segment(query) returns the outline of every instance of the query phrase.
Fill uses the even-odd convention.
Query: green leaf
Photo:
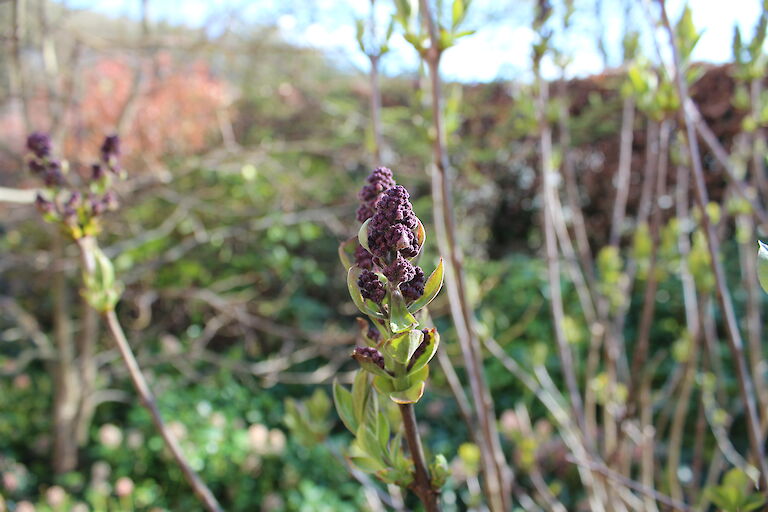
[[[387,29],[385,33],[385,41],[389,41],[394,31],[394,16],[390,21],[388,25]],[[382,54],[387,52],[382,49]],[[386,44],[383,46],[387,46]]]
[[[361,357],[355,357],[355,359],[360,365],[362,369],[371,374],[376,376],[389,377],[390,375],[383,369],[376,364],[369,360]]]
[[[361,424],[356,434],[356,441],[358,445],[368,456],[384,463],[384,453],[379,444],[378,436],[370,426],[366,424]]]
[[[748,512],[759,509],[761,507],[765,504],[766,500],[761,494],[754,493],[746,497],[742,501],[740,508],[740,512]]]
[[[758,255],[758,276],[761,286],[766,293],[768,293],[768,245],[767,245],[761,241],[758,241],[759,246]]]
[[[358,423],[355,418],[352,396],[349,390],[340,385],[336,378],[333,383],[333,397],[337,412],[340,418],[348,430],[354,434],[357,431]]]
[[[363,299],[357,281],[363,270],[356,266],[349,267],[347,282],[350,295],[355,304],[361,312],[373,318],[384,319],[384,315],[373,307],[377,307],[372,301]]]
[[[421,297],[412,302],[408,307],[408,309],[411,313],[415,313],[429,304],[437,295],[442,287],[444,278],[444,263],[441,257],[437,267],[433,272],[428,279],[425,285],[424,292]]]
[[[402,365],[406,365],[415,351],[421,343],[424,335],[420,330],[410,330],[388,341],[384,348],[396,362]]]
[[[431,477],[431,484],[436,489],[440,489],[445,483],[450,473],[450,469],[447,460],[443,454],[437,454],[433,463],[429,465],[429,470]]]
[[[394,391],[389,394],[390,399],[396,403],[401,404],[415,403],[422,397],[425,386],[425,381],[417,382],[407,389],[403,391]]]
[[[353,457],[349,457],[350,462],[356,467],[365,473],[376,473],[383,470],[386,470],[386,466],[382,462],[370,457],[360,456]]]
[[[453,39],[456,40],[460,39],[460,38],[474,34],[477,30],[463,30],[465,31],[460,31],[453,34]]]
[[[111,261],[95,243],[95,239],[83,238],[80,243],[86,258],[93,258],[93,267],[92,271],[83,270],[83,286],[82,295],[91,307],[100,312],[105,312],[113,309],[118,301],[123,289],[123,284],[115,279],[114,267]],[[93,243],[87,243],[88,239]]]
[[[392,378],[390,377],[375,376],[373,382],[375,388],[380,394],[387,395],[394,391],[394,383]]]
[[[364,422],[364,418],[366,407],[366,403],[369,397],[369,383],[368,374],[362,371],[358,371],[355,376],[353,383],[351,395],[352,399],[352,404],[355,420],[358,425]]]
[[[398,288],[391,293],[389,302],[390,308],[390,317],[389,319],[390,329],[395,335],[415,327],[418,325],[416,318],[410,313],[406,305],[405,300]]]
[[[391,460],[394,466],[399,467],[403,467],[405,464],[405,457],[403,453],[402,447],[403,443],[403,436],[404,434],[402,429],[397,431],[390,444],[391,449],[390,452]]]
[[[362,19],[356,19],[356,37],[359,47],[363,53],[367,53],[364,42],[364,34],[365,30],[364,23]]]
[[[737,489],[746,489],[751,483],[749,476],[745,472],[738,468],[733,468],[724,475],[722,482],[722,485],[726,487],[731,487]]]
[[[420,399],[423,394],[426,380],[429,374],[429,367],[425,366],[420,370],[412,373],[405,378],[406,386],[402,388],[397,388],[397,380],[390,380],[387,384],[387,391],[381,389],[377,385],[377,389],[384,394],[388,394],[390,399],[399,404],[415,403]]]
[[[326,393],[322,389],[317,388],[306,402],[307,409],[311,418],[314,420],[325,420],[330,410],[330,401]]]
[[[359,242],[357,237],[353,237],[341,243],[338,250],[340,259],[345,269],[347,270],[352,267],[355,263],[354,258],[354,253],[357,248]]]
[[[358,232],[358,240],[361,246],[370,252],[370,249],[368,243],[368,227],[370,223],[371,219],[370,218],[364,222],[361,226]]]
[[[435,328],[431,328],[428,333],[428,342],[423,353],[418,356],[418,358],[413,361],[409,361],[409,373],[413,374],[421,370],[426,366],[436,353],[440,339],[439,334]]]
[[[381,449],[385,454],[388,450],[388,446],[390,434],[390,427],[389,422],[385,414],[381,412],[379,412],[377,420],[377,435]]]
[[[417,219],[418,223],[416,234],[419,247],[419,251],[422,248],[426,240],[426,231],[423,225],[420,220]]]
[[[439,33],[439,46],[440,50],[444,50],[450,48],[455,43],[454,39],[453,34],[444,28],[440,28]]]
[[[452,25],[454,29],[463,21],[465,14],[465,9],[464,0],[454,0],[452,7]]]

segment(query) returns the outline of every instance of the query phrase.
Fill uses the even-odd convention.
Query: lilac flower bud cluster
[[[365,248],[358,244],[358,245],[355,251],[355,261],[358,266],[363,269],[369,270],[373,270],[373,256]]]
[[[113,135],[106,136],[100,148],[100,162],[92,164],[92,179],[95,181],[101,181],[106,175],[106,170],[115,175],[120,175],[121,169],[118,159],[120,155],[120,140],[118,136],[113,134]]]
[[[426,281],[426,277],[424,272],[420,267],[416,266],[414,268],[414,277],[410,280],[401,284],[400,289],[404,297],[409,300],[415,300],[422,296],[424,293]]]
[[[108,190],[101,194],[97,194],[91,189],[86,200],[80,192],[72,187],[68,186],[49,198],[39,192],[35,198],[35,207],[50,220],[59,219],[79,233],[83,232],[78,227],[89,223],[93,219],[108,211],[115,210],[118,205],[115,191]],[[47,187],[67,185],[58,162],[52,158],[50,138],[45,133],[34,132],[27,138],[27,148],[30,152],[29,167],[32,172],[41,175]],[[106,138],[100,149],[102,162],[92,166],[92,181],[99,182],[105,175],[105,168],[114,173],[119,173],[119,165],[117,159],[119,152],[119,139],[115,134]],[[70,195],[65,195],[66,190]]]
[[[372,325],[368,327],[367,333],[367,337],[371,340],[377,342],[380,340],[381,335],[378,329]]]
[[[384,268],[383,273],[391,283],[401,283],[408,282],[415,277],[415,267],[406,259],[402,255],[398,254],[395,260],[389,265]]]
[[[406,299],[415,300],[424,293],[425,278],[423,270],[413,265],[409,260],[418,255],[420,248],[417,233],[419,223],[409,200],[409,194],[404,187],[397,185],[385,191],[376,204],[376,212],[371,219],[368,229],[368,243],[372,253],[383,266],[383,273],[394,286],[400,285],[400,289]]]
[[[386,291],[383,284],[375,273],[369,270],[363,270],[358,279],[358,285],[361,294],[364,299],[369,299],[376,303],[381,303],[386,294]]]
[[[396,258],[395,252],[407,258],[412,258],[416,256],[420,249],[416,235],[419,223],[409,200],[409,194],[404,187],[397,185],[384,192],[376,204],[376,212],[370,220],[368,235],[368,244],[372,254],[386,261],[390,261]]]
[[[49,137],[47,134],[39,132],[34,132],[28,136],[26,145],[28,150],[37,158],[42,159],[49,157],[51,152],[51,142]]]
[[[357,220],[362,223],[374,215],[376,204],[381,194],[396,185],[391,170],[385,167],[379,167],[370,174],[367,179],[367,183],[359,192],[358,197],[362,203],[357,211]]]
[[[361,204],[357,211],[356,217],[359,222],[364,222],[374,215],[376,203],[383,192],[395,186],[395,181],[391,170],[385,167],[378,167],[370,174],[366,180],[366,185],[364,185],[358,194]],[[372,256],[366,249],[358,245],[355,254],[355,261],[360,268],[372,270],[373,266]]]
[[[118,159],[120,155],[120,140],[118,135],[114,134],[105,137],[104,141],[100,149],[101,157],[101,162],[114,174],[119,174],[121,170]]]
[[[27,137],[26,146],[30,153],[27,163],[30,170],[33,174],[40,176],[46,187],[55,187],[65,185],[65,180],[60,163],[56,160],[51,158],[51,141],[47,134],[39,132],[34,132]]]
[[[385,368],[385,363],[383,355],[376,348],[368,347],[356,347],[353,352],[352,356],[355,360],[359,361],[363,360],[371,362],[376,365],[383,369]]]

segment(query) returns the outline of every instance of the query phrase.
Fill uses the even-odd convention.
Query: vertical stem
[[[399,406],[403,421],[406,438],[411,456],[414,463],[414,481],[412,488],[424,505],[427,512],[435,512],[439,511],[437,499],[438,493],[433,489],[425,460],[420,436],[418,431],[413,404],[400,404]]]
[[[370,74],[371,96],[370,100],[371,120],[371,126],[374,144],[373,152],[374,164],[377,166],[381,164],[382,138],[381,121],[380,117],[381,111],[381,95],[379,73],[379,64],[381,56],[381,49],[377,46],[378,41],[376,29],[375,12],[375,0],[370,0],[371,5],[370,8],[369,27],[371,32],[371,39],[374,43],[375,47],[367,54],[370,62]]]
[[[24,124],[24,134],[30,131],[31,122],[29,108],[28,94],[21,55],[22,51],[21,44],[23,35],[25,31],[26,11],[26,2],[23,0],[11,0],[11,34],[10,38],[11,44],[11,57],[9,60],[9,72],[11,91],[14,102],[20,106],[21,117]]]
[[[706,240],[716,284],[717,298],[723,315],[727,333],[728,344],[734,361],[741,397],[745,411],[749,441],[753,457],[760,470],[760,488],[765,492],[768,488],[768,466],[760,433],[760,423],[755,404],[754,390],[743,349],[743,344],[730,294],[728,290],[725,273],[719,257],[719,241],[705,208],[709,202],[695,128],[687,109],[681,108],[686,130],[687,144],[694,181],[694,187],[697,204],[701,212],[701,221]],[[659,0],[662,21],[670,40],[673,58],[674,77],[681,105],[685,105],[689,98],[686,84],[682,75],[679,53],[673,32],[663,0]]]
[[[509,497],[511,493],[510,471],[506,463],[500,443],[492,400],[485,378],[481,362],[480,347],[474,324],[473,312],[468,301],[463,273],[463,257],[457,244],[453,213],[451,184],[448,175],[448,162],[446,146],[446,137],[442,116],[442,95],[439,71],[440,53],[437,29],[427,0],[420,0],[420,8],[430,36],[430,48],[423,56],[429,67],[432,95],[432,111],[435,134],[433,147],[435,163],[432,174],[433,205],[438,244],[446,259],[446,288],[448,292],[451,312],[460,346],[466,365],[473,402],[479,424],[477,438],[485,477],[484,481],[489,507],[493,512],[510,510]]]
[[[537,108],[539,120],[539,140],[541,164],[541,191],[543,203],[543,215],[545,246],[550,296],[550,306],[553,322],[554,334],[562,364],[563,371],[570,398],[572,411],[577,419],[577,423],[583,430],[584,426],[584,413],[581,397],[576,379],[572,354],[564,333],[564,309],[561,290],[559,256],[553,221],[552,202],[554,174],[551,167],[552,150],[551,143],[551,132],[545,118],[544,111],[547,100],[547,85],[541,78],[537,72],[538,91]]]
[[[99,335],[99,318],[97,312],[84,303],[82,322],[82,331],[77,341],[78,352],[77,363],[77,370],[79,374],[80,391],[76,425],[76,431],[78,442],[82,447],[87,440],[88,432],[94,412],[94,405],[93,396],[97,373],[95,354],[96,345]]]
[[[373,156],[376,165],[381,164],[382,139],[380,113],[381,109],[381,96],[379,74],[378,68],[380,55],[369,55],[370,65],[371,99],[371,127],[374,141]]]
[[[641,375],[645,366],[650,345],[650,333],[654,317],[656,296],[658,285],[658,280],[656,272],[659,244],[659,234],[661,222],[661,212],[658,202],[661,197],[665,195],[666,189],[668,161],[668,148],[670,125],[667,120],[661,123],[658,163],[656,170],[656,179],[655,196],[650,196],[651,209],[651,223],[649,231],[652,244],[646,286],[640,323],[630,373],[631,382],[628,396],[630,400],[636,400],[635,393],[643,379]]]
[[[629,96],[623,102],[619,162],[618,167],[616,189],[616,196],[612,216],[610,239],[610,244],[617,247],[621,237],[629,191],[629,182],[631,167],[634,118],[635,106],[634,100]]]
[[[74,470],[77,465],[77,443],[75,427],[78,407],[76,370],[74,362],[75,352],[70,313],[68,306],[70,299],[67,293],[66,277],[61,265],[63,260],[63,247],[61,235],[57,232],[52,235],[52,255],[54,263],[52,267],[52,295],[54,306],[54,340],[57,352],[53,373],[55,385],[53,412],[54,435],[53,444],[53,468],[56,475]]]

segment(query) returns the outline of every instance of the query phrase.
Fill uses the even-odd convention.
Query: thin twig
[[[569,455],[565,457],[568,462],[578,465],[586,465],[587,468],[602,474],[609,478],[614,480],[631,489],[651,497],[657,501],[675,510],[679,510],[685,512],[692,511],[691,507],[683,502],[674,499],[640,483],[623,476],[607,467],[603,464],[591,461],[584,462]]]
[[[135,357],[118,319],[113,309],[108,309],[103,315],[109,332],[125,364],[132,382],[141,400],[142,404],[149,412],[153,422],[182,472],[195,493],[209,512],[223,512],[222,508],[213,494],[188,462],[175,436],[164,422],[155,398]],[[81,262],[85,273],[92,274],[95,270],[95,263],[92,252],[96,241],[88,236],[77,241],[81,254]]]
[[[423,503],[427,512],[438,512],[438,492],[433,488],[425,460],[420,436],[418,431],[413,404],[400,404],[399,407],[403,421],[404,430],[409,449],[414,465],[414,481],[411,487],[414,492]]]
[[[760,432],[760,423],[755,404],[754,389],[743,350],[743,344],[730,294],[728,290],[725,273],[719,255],[719,241],[706,209],[709,202],[695,127],[688,108],[683,108],[682,112],[686,128],[687,142],[697,204],[701,212],[701,221],[710,257],[710,261],[716,282],[717,295],[726,328],[728,343],[734,362],[742,401],[744,406],[749,440],[753,457],[760,468],[760,488],[764,491],[768,491],[768,462],[765,458],[765,453]],[[684,105],[689,97],[686,84],[682,73],[679,53],[674,34],[663,0],[659,0],[662,22],[668,35],[673,58],[674,77],[678,94]]]

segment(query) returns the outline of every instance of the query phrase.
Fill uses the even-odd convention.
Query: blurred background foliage
[[[338,65],[323,52],[285,42],[273,25],[250,25],[214,36],[184,26],[114,17],[41,0],[0,4],[0,25],[10,50],[18,33],[20,64],[12,51],[0,53],[0,187],[27,188],[35,185],[22,166],[25,130],[51,130],[61,154],[71,162],[73,174],[85,175],[104,131],[119,129],[124,141],[124,165],[131,176],[121,190],[122,209],[108,218],[102,244],[127,287],[118,310],[136,352],[187,455],[227,510],[345,511],[376,510],[371,481],[350,479],[341,447],[347,435],[323,395],[334,376],[348,382],[355,365],[347,356],[356,339],[355,310],[348,296],[336,247],[355,231],[356,192],[372,167],[368,80],[364,73]],[[0,510],[196,510],[198,505],[166,453],[104,333],[98,335],[93,417],[87,423],[76,466],[59,474],[51,471],[56,330],[64,314],[66,328],[76,339],[83,331],[74,248],[48,251],[53,234],[28,205],[0,205]],[[447,83],[449,147],[455,174],[455,214],[466,257],[469,290],[484,332],[525,368],[544,363],[553,375],[560,375],[553,341],[539,219],[538,179],[532,91],[526,82]],[[607,244],[619,147],[623,70],[607,70],[604,74],[563,81],[586,224],[595,255]],[[577,478],[545,408],[497,359],[486,355],[486,370],[509,457],[519,469],[519,486],[529,486],[526,468],[535,456],[553,492],[573,511],[582,497]],[[422,73],[414,72],[382,78],[384,162],[411,191],[418,217],[431,224],[429,93]],[[446,454],[453,470],[444,494],[444,510],[465,510],[477,501],[477,456],[442,372],[435,369],[419,414],[429,452]],[[688,357],[682,295],[673,247],[656,297],[658,310],[650,337],[653,380],[661,387]],[[730,148],[746,112],[734,105],[733,66],[703,66],[692,94],[718,139]],[[573,287],[565,283],[566,336],[574,351],[579,377],[585,380],[590,337]],[[628,211],[637,210],[646,149],[644,119],[635,121]],[[444,294],[429,309],[445,340],[441,347],[464,376]],[[625,326],[625,338],[635,339],[644,289],[636,286]],[[726,235],[723,259],[733,283],[739,280],[737,240]],[[737,393],[724,344],[720,351],[726,370],[717,390],[732,399]],[[714,171],[708,174],[711,197],[723,205],[725,182]],[[692,399],[685,435],[695,436],[699,410]],[[529,411],[532,431],[520,430],[520,403]],[[633,251],[632,227],[622,241],[622,254]],[[14,70],[23,69],[24,88],[13,90]],[[734,287],[737,311],[744,312],[745,293]],[[737,449],[746,448],[745,434],[731,432]],[[425,260],[436,260],[436,246],[428,239]],[[681,466],[690,469],[692,448],[686,445]],[[610,288],[620,276],[601,275]],[[705,454],[715,450],[708,438]]]

